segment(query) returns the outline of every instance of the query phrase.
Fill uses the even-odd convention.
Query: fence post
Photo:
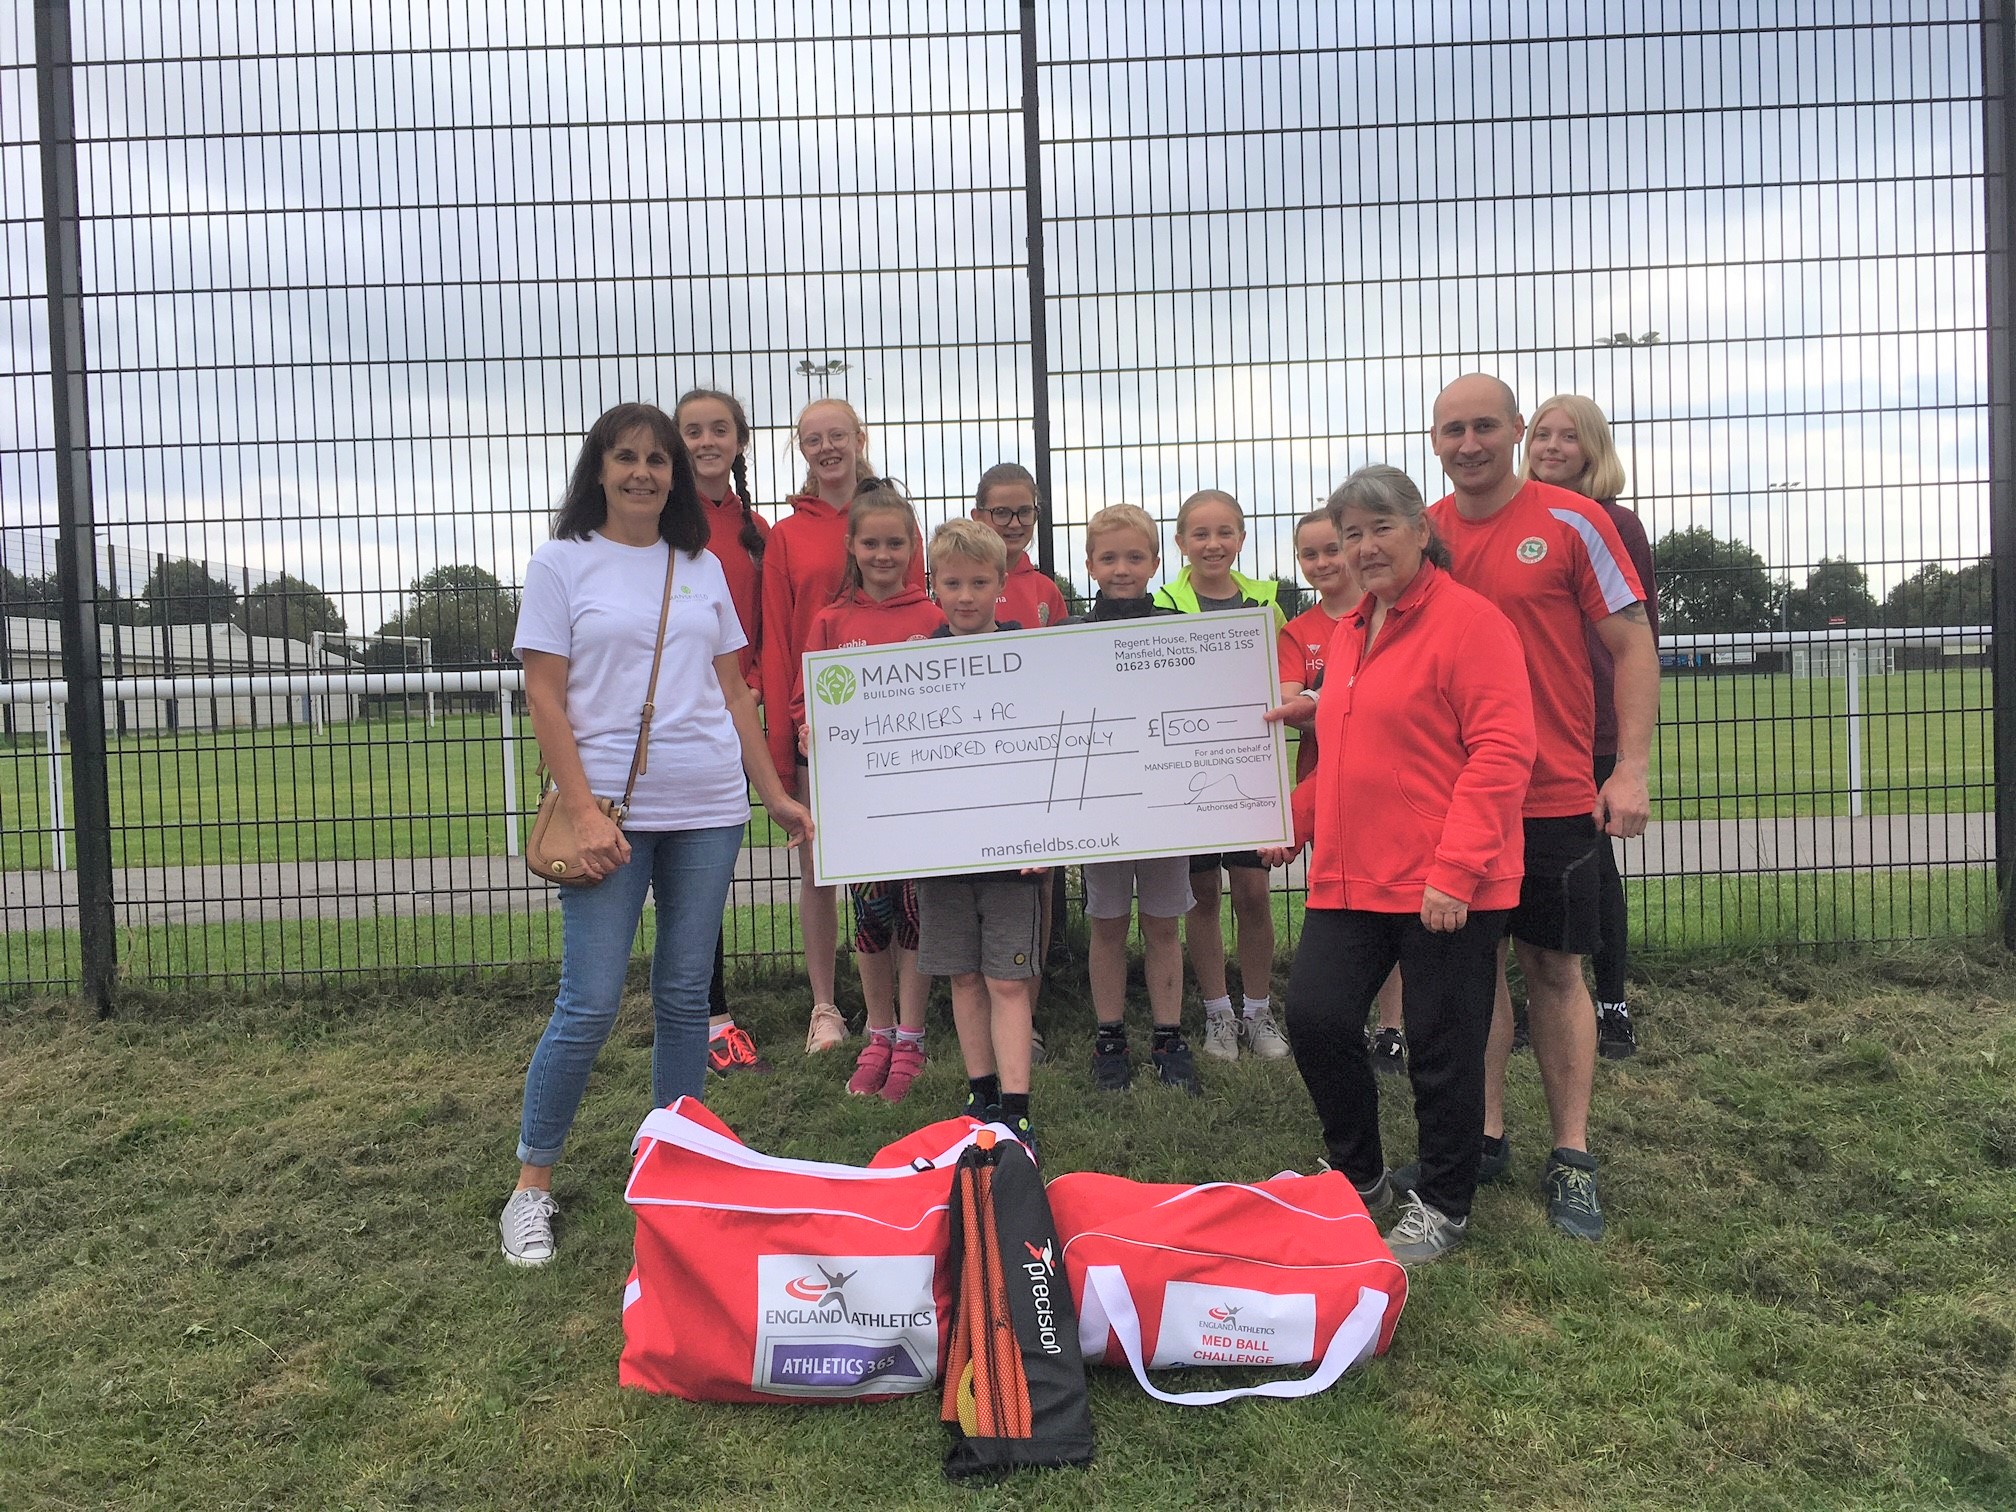
[[[2009,0],[1985,0],[1982,9],[1984,161],[1984,254],[1989,452],[1990,553],[1993,564],[1993,727],[1996,860],[2004,947],[2016,951],[2016,351],[2011,308],[2016,305],[2016,206],[2009,191],[2010,153],[2016,138],[2016,27]]]
[[[499,687],[498,706],[502,733],[503,785],[506,855],[513,858],[519,854],[517,775],[516,771],[514,702],[510,688]]]
[[[62,725],[56,701],[52,699],[46,707],[46,735],[49,834],[52,869],[59,873],[69,869],[64,834],[66,826],[65,806],[61,776],[62,766]]]
[[[1036,531],[1038,565],[1046,572],[1056,571],[1051,455],[1052,448],[1044,261],[1045,248],[1041,161],[1041,135],[1036,0],[1021,0],[1020,13],[1026,233],[1026,253],[1034,447],[1034,473],[1044,508],[1039,514]]]
[[[110,1012],[117,962],[106,736],[102,688],[101,647],[96,604],[96,554],[85,371],[82,268],[69,0],[36,0],[36,63],[50,339],[52,427],[59,524],[58,569],[61,586],[61,634],[71,751],[82,994],[103,1013]]]

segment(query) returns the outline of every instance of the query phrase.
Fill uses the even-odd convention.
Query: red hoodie
[[[719,561],[747,643],[738,655],[743,680],[760,693],[761,681],[759,669],[761,638],[760,566],[741,540],[744,516],[741,500],[732,492],[719,501],[700,499],[709,530],[708,548]],[[771,528],[762,515],[750,512],[758,534],[767,544]]]
[[[1536,736],[1524,651],[1510,620],[1483,598],[1426,562],[1389,611],[1368,658],[1360,659],[1374,600],[1369,595],[1339,621],[1330,646],[1316,722],[1320,753],[1316,775],[1295,790],[1297,840],[1315,838],[1307,872],[1307,908],[1417,913],[1429,884],[1476,910],[1508,909],[1517,904],[1523,872],[1522,807],[1533,764]]]
[[[1012,621],[1024,628],[1035,628],[1062,623],[1068,613],[1066,603],[1055,582],[1032,563],[1027,553],[1021,552],[1010,566],[1002,593],[997,600],[996,621]]]
[[[813,621],[803,650],[810,652],[853,646],[875,646],[927,639],[947,622],[937,605],[930,601],[921,587],[907,586],[880,602],[857,590],[845,600],[828,605]],[[792,683],[790,718],[795,750],[796,728],[804,722],[805,700],[801,659],[800,668]]]
[[[836,600],[846,561],[846,512],[812,495],[791,498],[792,513],[771,528],[762,571],[760,677],[766,691],[766,740],[779,775],[787,789],[796,792],[796,720],[785,717],[813,620]],[[908,580],[921,589],[924,579],[922,548],[914,552]]]

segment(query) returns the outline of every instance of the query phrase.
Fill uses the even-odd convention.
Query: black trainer
[[[1368,1052],[1374,1071],[1382,1075],[1402,1076],[1406,1074],[1405,1043],[1402,1031],[1394,1028],[1379,1028],[1373,1037]]]
[[[1095,1087],[1102,1091],[1116,1092],[1126,1090],[1131,1082],[1133,1069],[1125,1035],[1110,1035],[1102,1031],[1096,1038],[1092,1059],[1092,1070]]]
[[[1620,1060],[1632,1057],[1638,1048],[1631,1019],[1626,1005],[1621,1003],[1599,1003],[1596,1007],[1599,1053],[1604,1059]]]
[[[1201,1085],[1197,1074],[1191,1049],[1179,1035],[1153,1050],[1152,1056],[1159,1078],[1163,1084],[1180,1090],[1191,1096],[1201,1096]]]
[[[1556,1148],[1550,1155],[1543,1177],[1543,1187],[1547,1195],[1549,1221],[1556,1228],[1573,1237],[1595,1241],[1603,1238],[1605,1223],[1597,1191],[1596,1160],[1585,1152]]]

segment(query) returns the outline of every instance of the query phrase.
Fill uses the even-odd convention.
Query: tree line
[[[1837,619],[1852,627],[1920,628],[1988,624],[1992,616],[1992,564],[1984,559],[1954,570],[1937,563],[1923,565],[1877,601],[1862,566],[1844,557],[1827,558],[1811,567],[1802,586],[1788,589],[1751,546],[1698,527],[1670,532],[1654,545],[1662,625],[1677,632],[1724,633],[1825,629]],[[249,635],[306,641],[314,631],[338,642],[349,627],[333,599],[311,582],[283,573],[242,593],[193,559],[171,559],[159,563],[137,595],[127,598],[100,584],[97,607],[100,623],[136,625],[236,624]],[[520,597],[484,567],[451,563],[422,574],[410,583],[404,608],[377,628],[376,637],[427,638],[433,666],[448,667],[491,663],[508,658]],[[55,574],[24,575],[0,566],[0,614],[57,618],[61,595]],[[418,658],[403,645],[366,643],[356,652],[367,665],[404,665]],[[1280,603],[1290,617],[1313,600],[1302,584],[1280,579]],[[1058,576],[1076,611],[1083,599],[1067,577]]]
[[[1698,633],[1736,633],[1778,630],[1825,630],[1837,620],[1854,628],[1923,628],[1989,624],[1992,617],[1992,563],[1983,559],[1956,570],[1930,562],[1897,583],[1880,602],[1872,594],[1864,567],[1844,557],[1825,558],[1811,567],[1802,586],[1788,589],[1749,544],[1720,538],[1704,527],[1669,532],[1653,546],[1662,629]]]

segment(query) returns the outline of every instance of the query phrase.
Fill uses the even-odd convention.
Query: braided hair
[[[724,390],[702,387],[689,390],[681,395],[675,408],[675,419],[690,401],[707,400],[719,402],[728,410],[736,428],[737,450],[731,466],[731,475],[742,514],[742,523],[738,538],[760,577],[766,542],[758,527],[753,509],[747,461],[748,444],[752,435],[752,429],[743,406],[737,397]]]

